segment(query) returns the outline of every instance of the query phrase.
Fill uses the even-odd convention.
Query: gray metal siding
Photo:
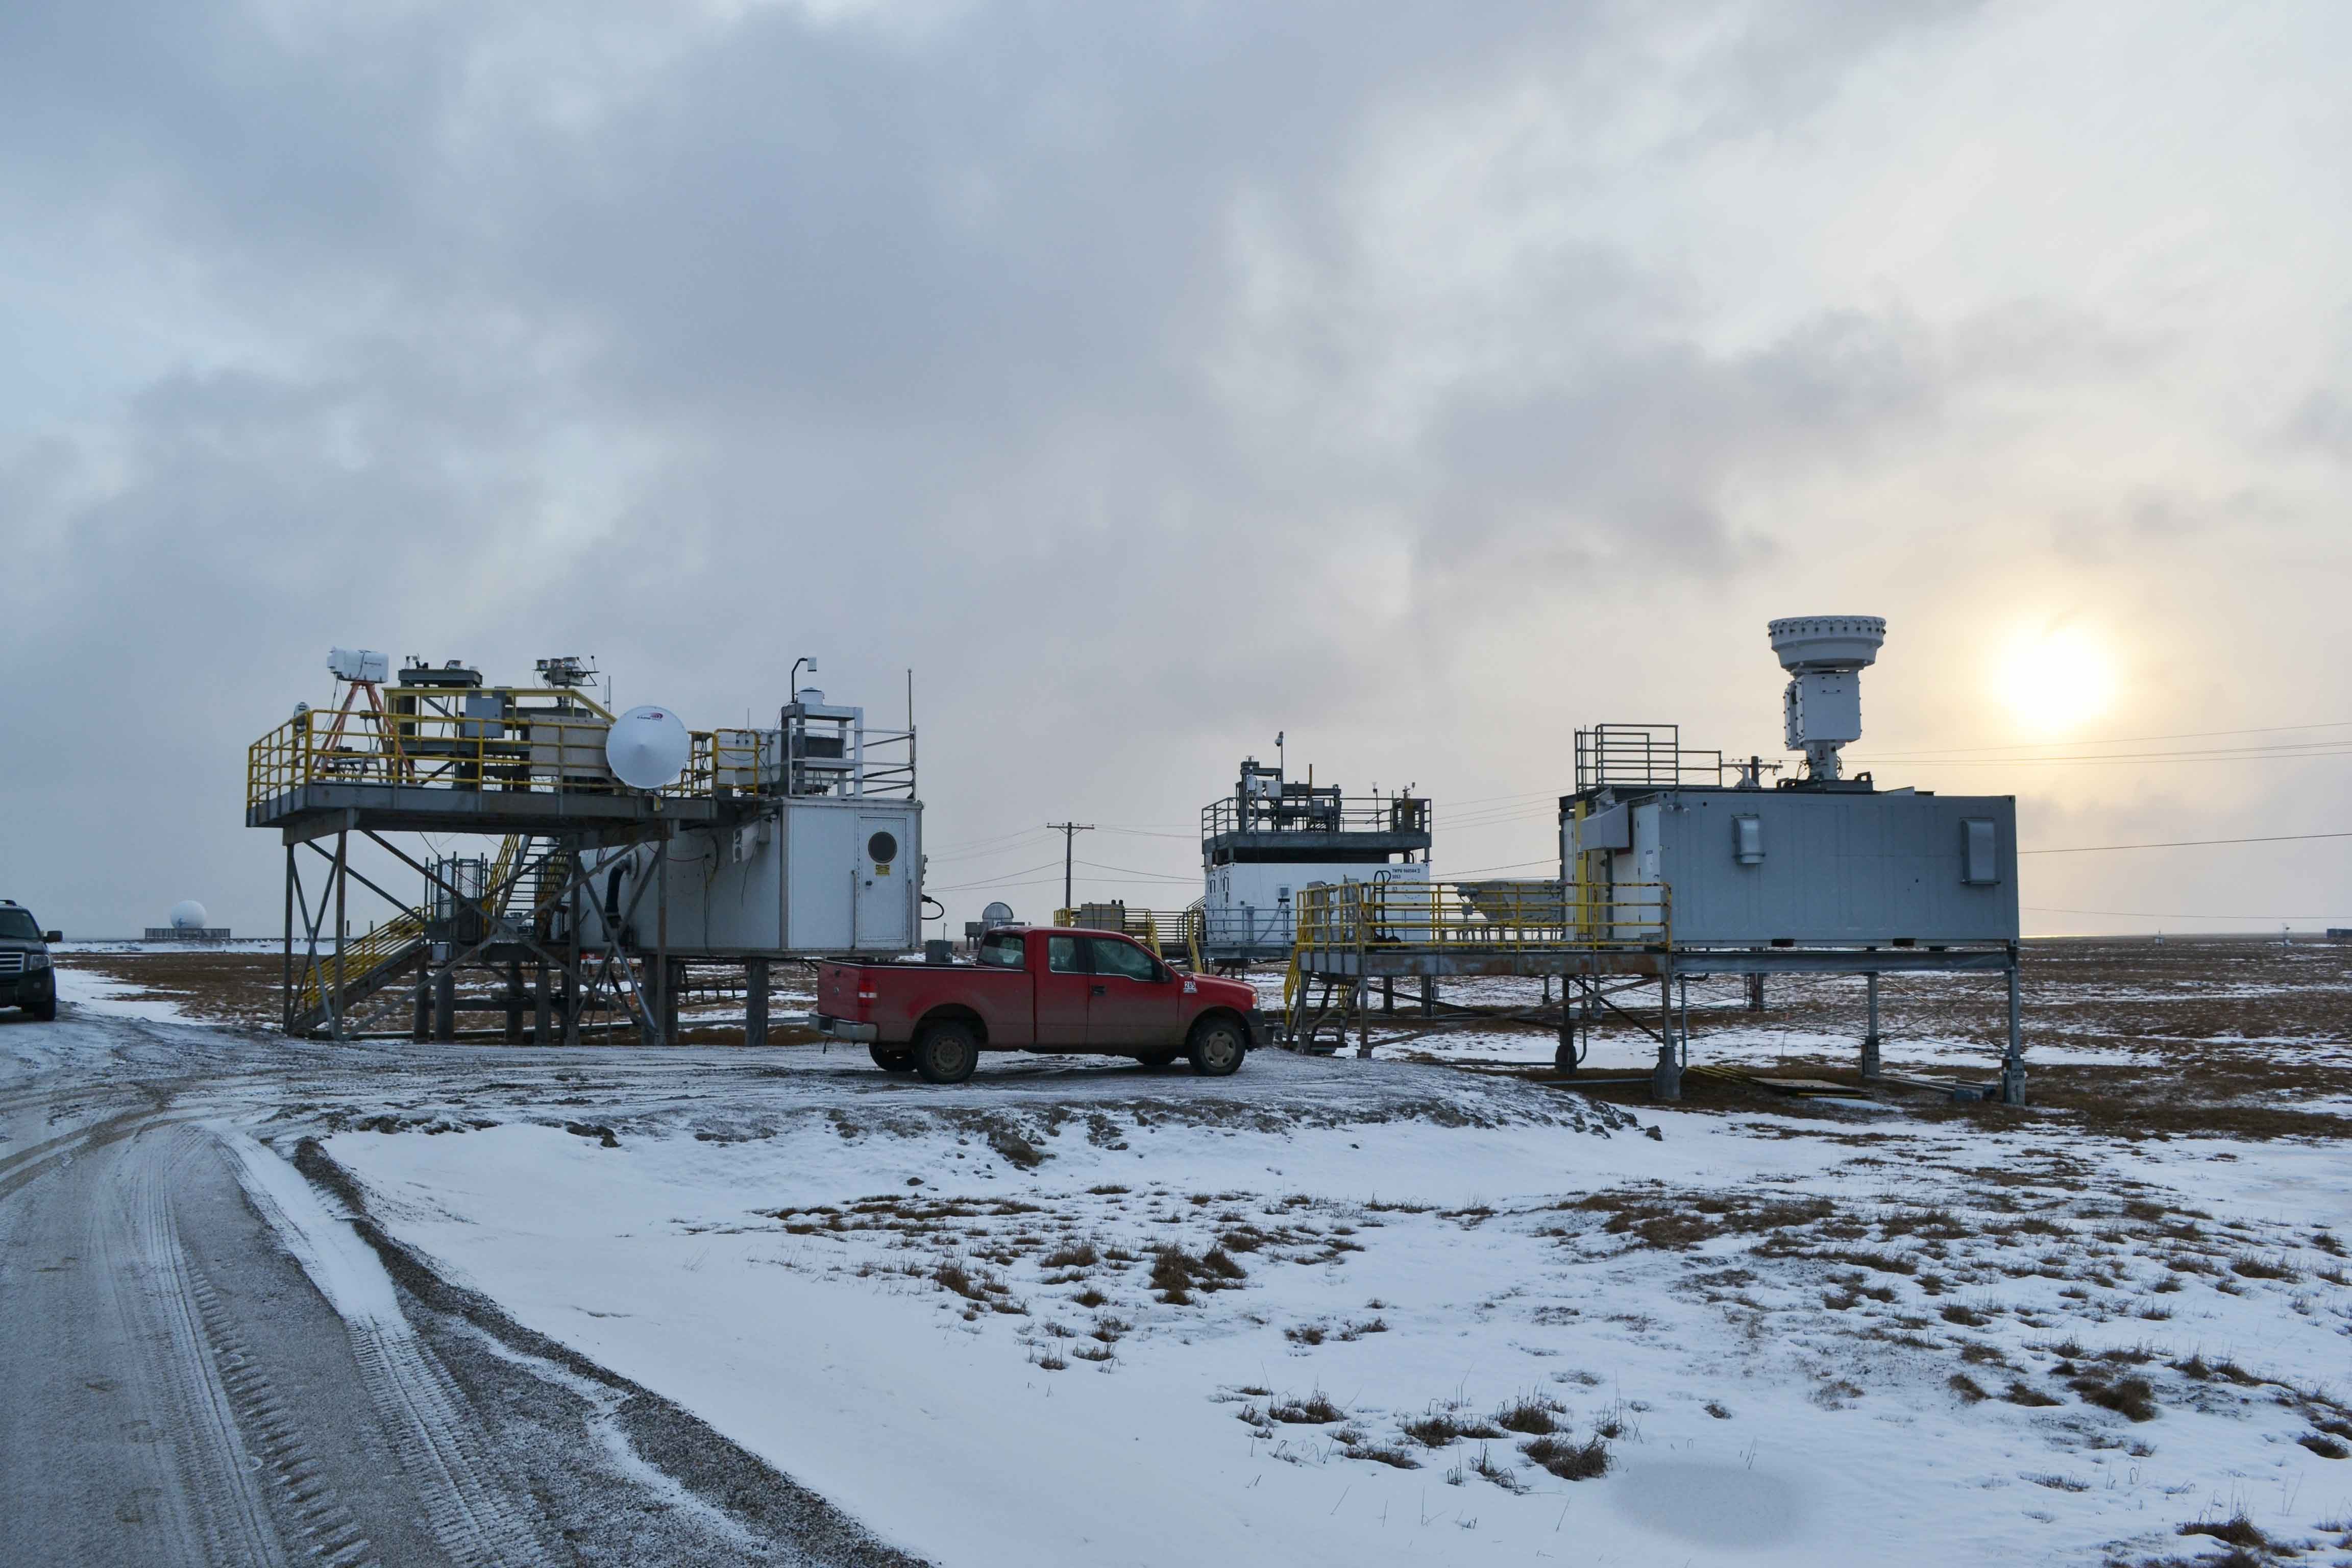
[[[1727,790],[1672,792],[1643,803],[1654,808],[1657,875],[1673,889],[1673,936],[1677,944],[1754,944],[1780,940],[1806,942],[1885,942],[1900,937],[1925,942],[2007,942],[2019,936],[2013,797]],[[1994,824],[1997,881],[1974,885],[1967,881],[1965,818],[1988,819]],[[1759,817],[1764,858],[1751,866],[1738,861],[1733,819],[1740,815]],[[1643,808],[1636,808],[1635,855],[1644,850]]]

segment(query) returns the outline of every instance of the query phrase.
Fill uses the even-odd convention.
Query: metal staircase
[[[335,987],[336,963],[329,953],[304,960],[290,994],[287,1032],[305,1037],[329,1024],[338,1013],[347,1017],[352,1008],[418,965],[425,949],[426,921],[425,910],[412,908],[345,945],[342,957],[342,982],[339,994]]]

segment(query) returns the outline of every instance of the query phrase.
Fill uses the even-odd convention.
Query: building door
[[[906,822],[898,816],[860,816],[859,821],[855,896],[855,946],[862,950],[903,951],[913,948],[912,846],[901,842]]]
[[[1087,1044],[1099,1047],[1164,1047],[1181,1043],[1177,1016],[1182,997],[1180,987],[1169,968],[1131,942],[1105,938],[1087,938],[1093,974],[1087,1026]]]

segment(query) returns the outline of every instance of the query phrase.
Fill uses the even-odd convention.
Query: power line
[[[980,888],[994,887],[1002,884],[1002,878],[991,878],[975,883],[928,889],[927,891],[959,891]],[[1036,871],[1051,869],[1051,862],[1037,867],[1025,868],[1021,870],[1003,873],[1003,877],[1017,877],[1028,875]]]
[[[2117,763],[2239,762],[2256,760],[2307,760],[2352,754],[2352,744],[2333,741],[2293,747],[2258,748],[2225,748],[2210,750],[2032,757],[1954,758],[1886,754],[1848,759],[1857,764],[1870,765],[1995,767],[2000,766],[2092,765]]]
[[[1117,872],[1141,879],[1181,883],[1194,881],[1197,878],[1110,866],[1094,862],[1076,862],[1097,869]]]
[[[2178,841],[2019,850],[2020,856],[2066,853],[2097,852],[2168,847],[2318,840],[2352,837],[2352,830],[2310,834],[2185,841]]]
[[[2021,906],[2031,912],[2051,912],[2153,919],[2250,921],[2331,920],[2340,917],[2333,913],[2280,914],[2206,914],[2172,911],[2125,911],[2030,906]]]
[[[2085,740],[2006,743],[1990,746],[1929,749],[1911,755],[1936,756],[2001,751],[2031,750],[2060,745],[2098,745],[2136,743],[2179,739],[2218,738],[2239,735],[2299,732],[2323,729],[2352,727],[2352,720],[2297,725]]]

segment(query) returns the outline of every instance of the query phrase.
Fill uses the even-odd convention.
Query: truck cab
[[[42,930],[29,910],[12,900],[0,900],[0,1005],[15,1005],[42,1021],[54,1020],[58,1012],[55,973],[47,944],[63,941],[61,931]]]
[[[1121,1055],[1158,1067],[1189,1055],[1197,1072],[1213,1077],[1233,1072],[1254,1044],[1255,992],[1246,984],[1177,970],[1121,932],[1081,929],[1009,927],[983,936],[971,963],[946,964],[824,963],[819,965],[816,1030],[832,1037],[864,1043],[885,1070],[916,1072],[930,1082],[953,1082],[970,1076],[982,1049]]]

